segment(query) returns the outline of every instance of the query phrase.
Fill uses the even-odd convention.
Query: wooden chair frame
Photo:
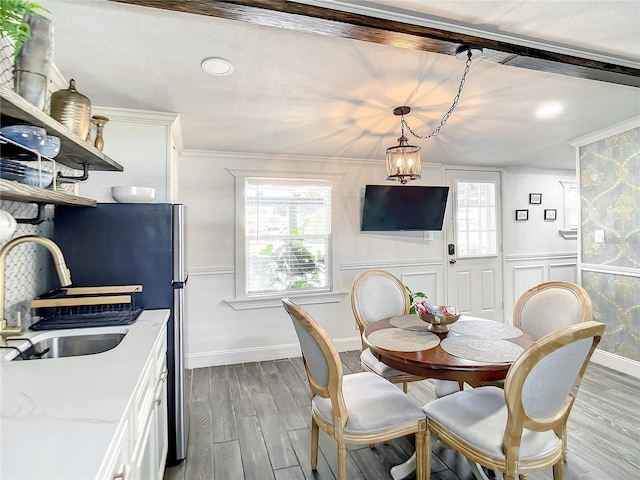
[[[404,299],[402,312],[398,312],[398,315],[404,315],[408,314],[411,306],[408,292],[402,282],[394,275],[386,271],[373,269],[360,272],[354,279],[351,291],[351,302],[352,310],[358,326],[361,336],[362,350],[368,348],[362,339],[363,332],[369,324],[362,314],[360,307],[359,289],[363,281],[371,276],[381,276],[387,278],[399,291]],[[383,377],[392,383],[401,383],[404,393],[408,393],[408,382],[419,381],[425,380],[426,378],[403,372],[397,374]],[[373,369],[369,368],[365,363],[361,363],[363,370],[376,373]]]
[[[569,326],[552,333],[540,339],[520,356],[510,369],[506,379],[504,393],[508,414],[508,418],[503,438],[502,447],[505,458],[498,458],[477,450],[434,420],[429,418],[426,440],[427,453],[431,448],[431,434],[435,435],[445,443],[457,450],[470,460],[493,470],[503,472],[505,480],[514,480],[517,475],[524,475],[553,465],[553,480],[562,480],[564,476],[564,458],[562,442],[552,451],[543,457],[538,457],[532,460],[520,460],[519,453],[522,435],[525,428],[534,431],[546,431],[552,429],[560,437],[566,434],[566,424],[580,384],[591,357],[601,338],[605,325],[598,322],[588,321]],[[572,388],[563,405],[554,415],[547,418],[535,418],[528,416],[524,409],[521,395],[524,383],[531,369],[543,358],[563,346],[590,337],[594,338]],[[428,480],[430,476],[431,460],[428,454],[425,469]]]
[[[591,298],[586,291],[580,286],[574,283],[563,281],[547,281],[539,284],[529,289],[520,296],[514,308],[513,315],[513,325],[525,331],[529,331],[521,324],[522,312],[528,301],[536,295],[545,290],[553,288],[562,288],[570,291],[576,295],[582,307],[581,318],[577,323],[593,320],[593,306]]]
[[[303,354],[303,359],[309,383],[312,398],[317,395],[324,398],[329,398],[332,406],[333,422],[329,423],[322,417],[316,409],[312,407],[311,444],[311,466],[313,471],[317,469],[319,428],[336,440],[338,449],[338,480],[347,480],[347,444],[370,444],[389,440],[411,434],[415,434],[415,446],[417,462],[416,479],[423,480],[425,473],[423,469],[425,456],[426,419],[417,422],[413,425],[386,429],[381,431],[358,434],[343,431],[348,419],[348,414],[342,392],[343,369],[339,355],[331,339],[321,326],[307,313],[288,298],[282,300],[285,311],[310,333],[320,347],[328,363],[329,369],[329,379],[325,387],[315,378]]]
[[[518,327],[524,331],[530,331],[522,323],[522,313],[524,308],[531,299],[538,294],[546,290],[551,289],[560,288],[568,290],[576,296],[581,306],[581,318],[575,323],[580,323],[593,320],[593,306],[591,298],[584,288],[574,283],[563,281],[547,281],[539,284],[529,289],[520,296],[514,308],[513,319],[514,326]],[[566,432],[562,432],[561,437],[563,441],[563,457],[566,462],[568,452]],[[504,382],[499,386],[504,387]]]

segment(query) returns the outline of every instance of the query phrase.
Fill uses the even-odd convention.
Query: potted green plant
[[[0,35],[8,38],[14,44],[14,56],[17,56],[22,46],[31,37],[30,25],[24,16],[31,15],[35,15],[39,16],[44,12],[48,12],[47,9],[36,3],[24,0],[0,0]]]
[[[418,298],[426,299],[427,298],[426,294],[420,291],[416,292],[412,292],[412,291],[406,284],[405,287],[409,295],[410,303],[411,306],[409,312],[411,314],[415,314],[416,312],[415,304]]]

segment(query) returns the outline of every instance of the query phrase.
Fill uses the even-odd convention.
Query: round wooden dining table
[[[392,323],[392,317],[373,322],[363,331],[363,340],[378,359],[384,363],[398,370],[427,378],[458,381],[467,383],[471,385],[478,385],[484,382],[500,380],[505,378],[513,361],[497,362],[476,361],[453,355],[444,350],[440,345],[424,350],[408,351],[389,350],[381,347],[372,342],[368,338],[372,333],[382,329],[399,328]],[[521,332],[519,337],[504,339],[526,349],[535,342],[535,338],[526,332]],[[483,335],[482,326],[486,324],[488,330],[495,321],[462,315],[457,322],[475,321],[474,327],[479,328],[477,335]],[[456,324],[452,324],[449,331],[444,333],[432,332],[441,341],[447,338],[461,336],[451,329]]]
[[[472,386],[478,386],[485,382],[495,381],[504,379],[515,358],[512,353],[508,361],[479,361],[448,353],[441,345],[442,341],[448,338],[455,339],[462,336],[491,340],[495,327],[502,327],[510,333],[501,337],[499,332],[496,340],[502,342],[508,341],[525,349],[535,343],[535,338],[529,334],[513,327],[490,320],[463,315],[456,323],[468,322],[465,334],[456,333],[452,323],[449,327],[449,331],[442,333],[426,331],[427,324],[422,325],[410,316],[406,315],[383,319],[372,323],[363,331],[363,340],[377,358],[384,363],[398,370],[427,378],[457,381],[460,385],[467,383]],[[431,343],[428,348],[420,350],[395,350],[382,348],[370,339],[373,333],[383,329],[403,329],[409,339],[412,335],[425,337],[430,333],[437,336],[438,340]],[[409,460],[392,468],[390,473],[394,480],[404,478],[415,470],[415,452]],[[479,480],[489,480],[479,465],[468,461],[474,475]],[[403,328],[398,326],[398,319],[406,321],[414,327]]]

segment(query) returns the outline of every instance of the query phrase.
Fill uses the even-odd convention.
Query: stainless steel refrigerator
[[[189,421],[188,400],[188,389],[185,384],[184,351],[185,292],[187,283],[186,260],[186,206],[177,204],[100,203],[94,208],[56,206],[54,222],[54,241],[60,246],[69,268],[74,286],[92,286],[142,284],[141,306],[146,309],[171,309],[171,314],[167,328],[168,398],[169,438],[168,465],[175,465],[186,457]]]

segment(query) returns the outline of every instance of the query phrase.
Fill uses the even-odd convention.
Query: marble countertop
[[[93,355],[25,361],[12,361],[0,360],[0,480],[88,480],[96,478],[107,455],[115,448],[115,438],[132,398],[137,383],[153,346],[169,316],[169,310],[149,310],[142,313],[135,323],[125,327],[105,327],[83,331],[127,328],[128,332],[119,345],[112,350]],[[40,335],[46,332],[28,332],[28,336]],[[2,353],[3,360],[9,354]]]

